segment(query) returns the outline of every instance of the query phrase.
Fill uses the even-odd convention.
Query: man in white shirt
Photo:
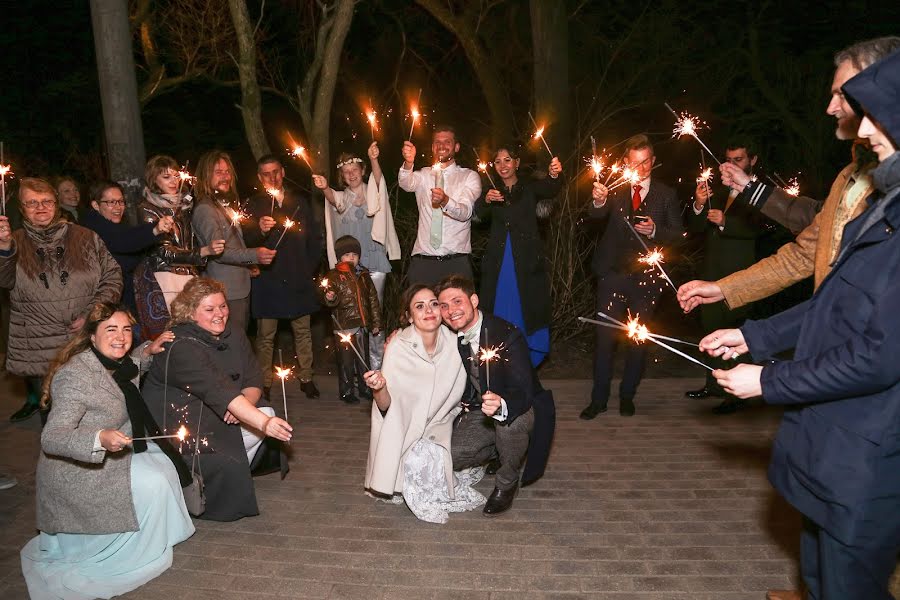
[[[409,141],[404,142],[402,153],[404,162],[399,171],[398,182],[402,190],[415,193],[419,212],[418,229],[407,276],[409,284],[433,285],[449,274],[461,274],[471,279],[473,275],[470,259],[471,247],[471,219],[475,202],[481,192],[481,181],[478,173],[455,164],[455,156],[460,148],[454,128],[441,124],[435,128],[432,141],[432,151],[435,161],[434,165],[413,171],[417,148]]]

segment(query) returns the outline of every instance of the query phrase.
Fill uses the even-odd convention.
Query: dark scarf
[[[139,375],[139,370],[130,357],[126,356],[120,361],[108,358],[91,345],[91,349],[103,367],[109,370],[114,380],[124,395],[126,403],[126,408],[132,427],[132,437],[146,437],[149,429],[155,435],[163,435],[145,403],[139,390],[133,383],[133,379]],[[157,444],[166,456],[171,460],[177,471],[182,487],[189,485],[192,480],[190,472],[178,452],[170,442],[170,439],[158,439]],[[134,454],[141,453],[147,451],[147,442],[143,440],[135,440],[132,444]]]

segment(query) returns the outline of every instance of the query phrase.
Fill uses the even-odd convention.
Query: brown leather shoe
[[[766,594],[766,600],[804,600],[804,596],[799,590],[769,590]]]

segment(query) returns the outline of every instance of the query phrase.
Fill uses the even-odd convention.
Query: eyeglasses
[[[45,199],[41,200],[28,200],[23,203],[24,207],[28,209],[37,209],[38,207],[45,208],[50,208],[55,206],[56,201],[52,199]]]
[[[654,156],[651,156],[639,162],[633,163],[626,165],[632,169],[637,169],[644,166],[653,160]]]
[[[98,203],[103,204],[105,204],[111,206],[125,206],[127,201],[123,200],[103,200]]]

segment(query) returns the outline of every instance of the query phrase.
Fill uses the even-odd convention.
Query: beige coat
[[[403,457],[416,441],[426,438],[446,449],[444,470],[447,477],[447,486],[452,498],[454,487],[450,445],[453,422],[461,410],[460,402],[466,383],[466,374],[457,347],[457,335],[441,325],[434,357],[430,358],[416,329],[411,326],[398,333],[387,348],[382,369],[391,398],[391,404],[384,417],[374,402],[372,409],[370,443],[365,481],[365,489],[389,495],[403,492]]]
[[[845,224],[863,212],[867,205],[866,199],[874,190],[870,180],[854,210],[846,214],[843,219],[838,217],[838,210],[848,189],[848,182],[857,166],[853,163],[844,168],[838,175],[821,210],[810,225],[800,232],[794,241],[784,245],[773,255],[763,259],[751,266],[717,281],[730,308],[735,309],[750,303],[770,296],[813,275],[816,289],[828,274],[836,255],[835,238],[843,229]]]

